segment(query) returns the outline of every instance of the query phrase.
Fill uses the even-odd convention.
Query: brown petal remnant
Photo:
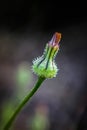
[[[59,46],[59,43],[61,39],[61,33],[56,32],[53,36],[51,40],[49,41],[49,45],[54,46]]]

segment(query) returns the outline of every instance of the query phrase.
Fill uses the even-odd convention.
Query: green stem
[[[24,106],[30,99],[34,94],[40,86],[45,79],[46,78],[39,77],[37,82],[30,92],[29,93],[23,100],[19,105],[15,111],[12,116],[8,121],[3,130],[9,130],[9,129],[11,126],[16,117],[21,110]]]

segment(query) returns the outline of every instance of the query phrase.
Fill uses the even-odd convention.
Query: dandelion
[[[32,65],[33,72],[39,76],[47,78],[51,78],[56,77],[56,75],[58,71],[57,65],[56,65],[55,61],[55,57],[59,50],[59,43],[61,39],[61,34],[56,32],[53,36],[51,40],[46,44],[46,47],[42,56],[38,58],[33,61],[33,67]]]
[[[35,85],[31,90],[24,98],[17,108],[16,109],[13,114],[4,127],[4,129],[2,130],[9,130],[13,122],[21,110],[25,105],[26,103],[30,101],[31,98],[35,93],[41,85],[45,79],[50,78],[56,77],[58,70],[57,66],[55,62],[55,57],[59,50],[59,43],[61,39],[61,34],[56,32],[53,36],[51,40],[46,44],[46,47],[42,56],[38,58],[33,61],[32,69],[34,73],[38,75],[38,79]]]

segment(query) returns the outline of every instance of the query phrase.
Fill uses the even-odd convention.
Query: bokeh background
[[[56,31],[62,33],[62,39],[60,43],[60,50],[55,60],[58,66],[59,70],[57,77],[52,79],[47,80],[43,83],[41,87],[31,100],[20,113],[15,121],[11,130],[87,130],[87,78],[86,80],[87,74],[87,22],[86,7],[84,1],[79,1],[76,5],[75,1],[66,2],[60,1],[45,1],[35,0],[37,1],[17,0],[13,1],[9,0],[7,1],[5,0],[0,2],[0,130],[3,130],[4,125],[11,115],[17,106],[23,98],[30,90],[33,86],[37,80],[37,76],[32,73],[32,60],[37,57],[42,55],[44,48],[46,44],[51,38]]]

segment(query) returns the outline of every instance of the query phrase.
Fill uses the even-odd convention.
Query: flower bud
[[[33,67],[32,65],[33,72],[39,76],[47,78],[51,78],[56,77],[56,75],[58,71],[57,65],[56,64],[54,60],[55,60],[55,57],[59,49],[59,43],[61,39],[61,34],[56,32],[53,36],[51,40],[46,44],[46,47],[42,56],[40,57],[39,57],[33,61]]]

